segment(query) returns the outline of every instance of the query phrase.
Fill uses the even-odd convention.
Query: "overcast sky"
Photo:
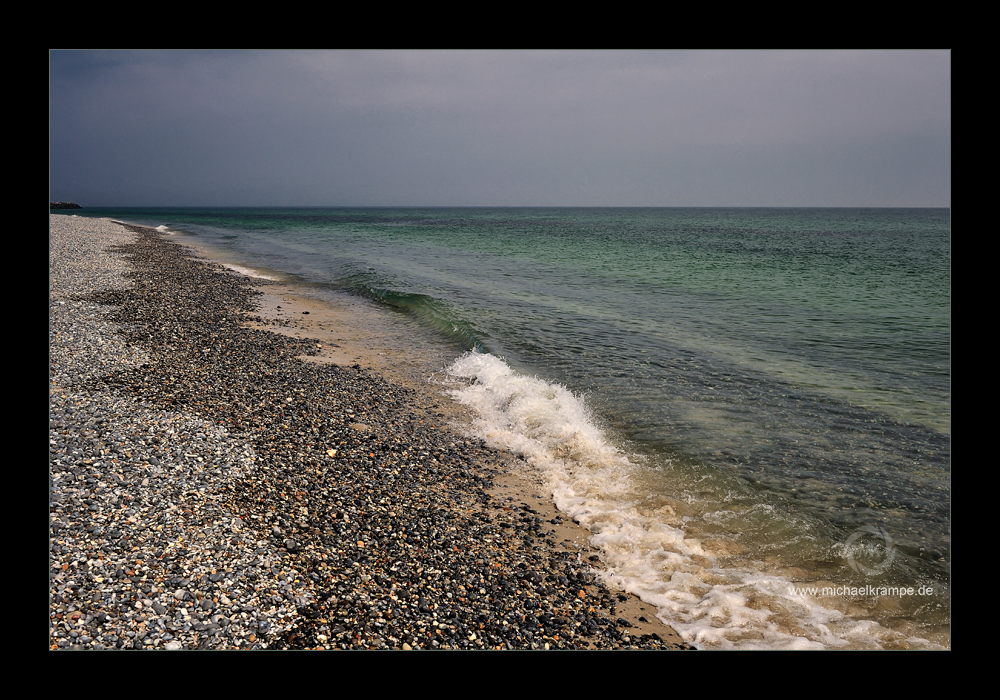
[[[94,206],[929,206],[950,207],[950,53],[946,51],[54,51],[50,52],[50,198]]]

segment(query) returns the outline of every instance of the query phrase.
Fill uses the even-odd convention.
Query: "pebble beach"
[[[49,649],[351,649],[394,650],[690,649],[672,629],[655,617],[653,608],[602,583],[600,559],[586,544],[587,533],[554,509],[545,493],[534,493],[523,462],[461,432],[441,398],[389,380],[368,365],[305,361],[324,350],[316,339],[283,333],[258,312],[269,285],[205,260],[157,231],[102,219],[50,216]]]

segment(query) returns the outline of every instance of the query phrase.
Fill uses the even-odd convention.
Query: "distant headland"
[[[82,206],[74,202],[50,202],[50,209],[82,209]]]

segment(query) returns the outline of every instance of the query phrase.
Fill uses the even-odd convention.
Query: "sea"
[[[558,508],[590,530],[609,586],[637,594],[689,642],[700,649],[950,649],[951,403],[951,246],[949,209],[821,208],[87,208],[76,215],[103,216],[153,227],[216,251],[228,263],[293,285],[320,300],[353,300],[373,325],[392,324],[397,342],[425,380],[470,409],[466,432],[523,457],[547,487]]]

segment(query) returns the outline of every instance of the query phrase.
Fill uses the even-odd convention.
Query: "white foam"
[[[278,278],[260,273],[253,269],[229,263],[224,263],[224,266],[229,269],[239,273],[245,276],[274,281],[279,281]]]
[[[854,620],[806,596],[795,593],[788,578],[754,571],[744,571],[718,565],[719,556],[704,544],[670,508],[644,508],[642,504],[647,494],[641,493],[635,477],[643,465],[610,443],[582,400],[565,387],[515,372],[502,359],[489,354],[470,352],[457,359],[446,371],[448,377],[463,384],[450,392],[458,401],[477,410],[476,434],[492,444],[520,455],[537,468],[551,490],[558,507],[594,533],[591,542],[602,550],[607,583],[657,606],[661,618],[695,646],[717,648],[777,648],[800,649],[855,647],[879,648],[885,642],[900,643],[901,635],[871,622]]]

